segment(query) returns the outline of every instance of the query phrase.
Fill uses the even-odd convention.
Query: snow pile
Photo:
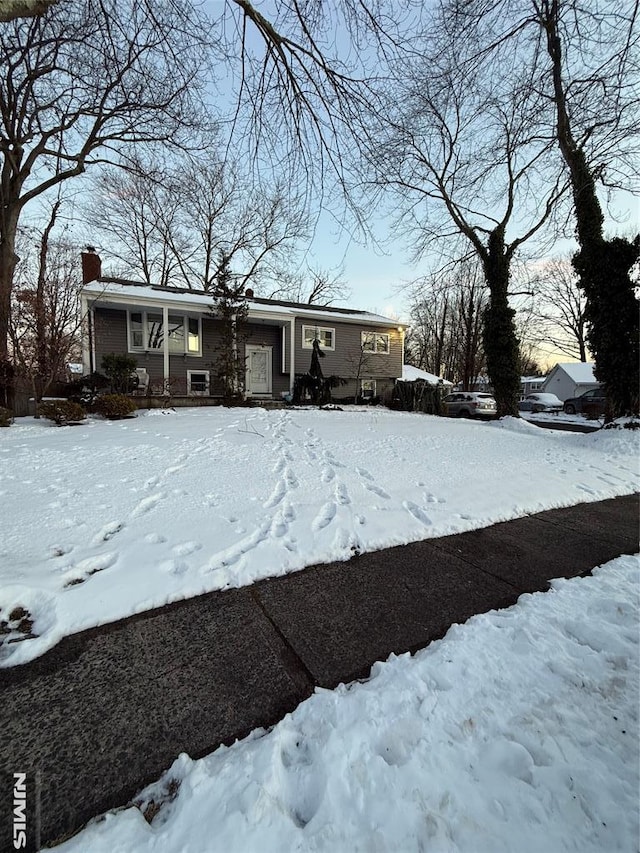
[[[14,665],[34,658],[71,633],[204,592],[249,584],[260,578],[296,571],[310,564],[349,559],[351,554],[472,529],[546,509],[627,494],[639,489],[639,432],[623,430],[587,435],[540,430],[513,418],[497,425],[372,409],[360,411],[209,409],[178,410],[169,417],[157,410],[120,422],[91,421],[82,426],[59,428],[29,419],[0,432],[0,636],[0,666]]]
[[[586,578],[554,582],[552,593],[525,595],[510,609],[476,616],[412,658],[408,654],[374,666],[370,681],[330,691],[319,690],[267,734],[261,732],[196,762],[182,755],[161,781],[143,792],[142,809],[162,800],[167,787],[178,795],[162,807],[149,826],[136,807],[110,814],[58,848],[59,853],[112,853],[116,851],[187,853],[285,853],[289,851],[439,853],[511,853],[633,851],[638,845],[639,580],[640,557],[621,557]]]

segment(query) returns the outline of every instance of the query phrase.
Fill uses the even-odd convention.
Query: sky
[[[409,264],[408,236],[394,228],[387,207],[382,203],[369,214],[369,222],[376,241],[365,247],[353,237],[348,225],[340,227],[340,205],[330,213],[328,209],[320,214],[311,244],[301,256],[300,265],[303,270],[307,264],[331,270],[341,270],[348,292],[342,303],[354,308],[383,314],[408,323],[410,311],[410,294],[406,284],[429,271],[434,259],[434,255],[428,255],[415,264]],[[610,230],[637,230],[640,225],[640,200],[629,193],[621,192],[614,196],[607,223]],[[94,235],[86,230],[79,202],[70,214],[73,218],[68,224],[68,235],[77,237],[81,243],[95,243]],[[560,240],[550,249],[546,249],[547,255],[572,251],[573,243],[567,240]],[[230,96],[230,80],[222,76],[216,97],[223,101]],[[219,14],[225,7],[221,0],[210,0],[204,5],[212,14]],[[347,51],[350,47],[348,38],[342,32],[333,39],[341,52]],[[568,360],[566,356],[550,351],[545,358],[550,362]],[[268,14],[272,3],[260,4],[260,9]],[[258,44],[250,26],[249,39]],[[80,181],[76,186],[83,193],[83,185]]]
[[[469,530],[549,509],[640,491],[640,433],[622,428],[583,434],[542,430],[519,418],[480,423],[363,407],[343,411],[210,408],[141,411],[135,419],[110,422],[91,417],[83,426],[61,427],[24,417],[0,434],[0,607],[3,615],[24,607],[33,623],[29,639],[12,622],[0,648],[0,667],[10,667],[35,659],[72,633],[207,591],[228,589],[366,551]],[[513,608],[475,617],[420,653],[375,664],[368,682],[317,692],[269,733],[260,730],[196,763],[184,754],[141,799],[159,801],[171,777],[180,783],[179,795],[149,827],[137,809],[122,810],[66,842],[60,852],[285,853],[295,850],[328,853],[411,853],[426,848],[449,853],[633,850],[638,831],[638,575],[638,556],[614,561],[590,578],[554,582],[552,593],[522,596]]]
[[[369,221],[378,243],[377,247],[364,247],[352,239],[348,226],[341,234],[335,220],[328,215],[321,216],[308,254],[309,258],[324,267],[342,267],[350,293],[348,304],[355,308],[382,313],[408,322],[410,309],[410,296],[406,284],[429,271],[436,260],[437,251],[433,251],[415,264],[409,264],[408,236],[394,229],[388,209],[383,203],[370,213]],[[606,226],[610,233],[620,230],[628,232],[640,229],[640,201],[630,193],[621,191],[612,195],[610,203],[602,196],[607,217]],[[341,55],[353,55],[349,38],[344,29],[334,32],[328,49],[331,56],[334,50]],[[558,239],[553,246],[546,245],[542,257],[571,252],[575,247],[575,242],[565,239]],[[547,356],[551,362],[570,359],[550,349]],[[261,46],[249,25],[250,43],[260,51]],[[272,11],[273,3],[265,2],[260,7],[268,17]],[[366,50],[358,56],[358,61],[365,63],[370,52]],[[536,251],[535,244],[528,244],[527,251]],[[213,3],[210,8],[218,10],[219,4]],[[423,12],[429,4],[423,4]]]

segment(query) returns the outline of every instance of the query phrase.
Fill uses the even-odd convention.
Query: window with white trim
[[[371,332],[361,332],[361,343],[362,351],[367,353],[384,354],[389,354],[390,350],[390,335],[387,333]]]
[[[362,399],[370,399],[376,396],[376,380],[361,380],[360,387],[360,395]]]
[[[187,394],[193,396],[203,396],[209,394],[210,384],[210,371],[203,371],[187,370]]]
[[[302,325],[302,347],[305,349],[312,349],[314,340],[318,340],[320,348],[330,350],[335,350],[335,329],[333,328],[314,326]]]
[[[164,347],[163,313],[155,311],[129,311],[128,316],[128,329],[129,351],[162,352]],[[201,356],[201,319],[169,313],[168,318],[168,333],[169,353],[179,355],[187,354],[197,356]]]

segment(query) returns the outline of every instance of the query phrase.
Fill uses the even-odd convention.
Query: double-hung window
[[[129,350],[136,352],[144,351],[151,352],[163,352],[165,333],[162,312],[131,311],[128,315]],[[195,318],[169,313],[168,318],[168,327],[167,332],[169,348],[169,353],[179,355],[187,354],[197,356],[202,355],[201,342],[201,318]]]
[[[361,332],[361,347],[363,352],[379,354],[389,354],[390,350],[390,336],[388,333],[368,332]]]
[[[302,325],[302,347],[305,349],[312,349],[314,340],[318,341],[320,348],[328,350],[335,350],[335,329],[325,327]]]

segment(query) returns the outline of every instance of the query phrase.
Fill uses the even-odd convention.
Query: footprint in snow
[[[164,497],[164,493],[157,493],[141,500],[134,509],[132,513],[132,518],[138,517],[145,514],[155,507]]]
[[[183,465],[174,465],[167,468],[164,473],[165,475],[169,475],[177,472],[181,470],[186,466]]]
[[[272,473],[278,474],[282,472],[286,466],[286,460],[281,456],[276,462],[272,469]]]
[[[187,541],[176,545],[172,549],[172,553],[178,556],[187,556],[201,549],[203,544],[195,541]]]
[[[285,482],[288,489],[294,489],[298,487],[298,481],[295,475],[288,467],[285,471],[284,476]]]
[[[351,500],[348,494],[347,488],[344,483],[337,483],[335,489],[335,496],[336,500],[339,505],[347,505],[351,503]]]
[[[328,526],[336,515],[336,506],[334,502],[331,501],[324,504],[315,518],[312,523],[312,529],[318,531]]]
[[[272,537],[277,538],[283,537],[288,531],[288,524],[284,518],[282,513],[278,512],[272,521],[270,531]]]
[[[265,503],[263,504],[264,508],[272,508],[278,505],[283,499],[287,490],[285,481],[281,478],[276,484],[272,493]]]
[[[166,542],[166,538],[158,533],[150,533],[145,535],[144,539],[147,543],[152,544],[161,544]]]
[[[98,546],[107,541],[123,529],[125,523],[117,521],[112,521],[103,526],[93,538],[91,544],[94,546]]]
[[[430,526],[432,523],[430,519],[420,507],[411,501],[404,501],[402,505],[414,518],[426,526]]]
[[[166,573],[180,576],[184,574],[188,571],[188,564],[184,561],[169,559],[160,563],[159,569]]]
[[[583,484],[578,483],[577,485],[576,483],[576,488],[586,493],[591,495],[595,495],[596,493],[594,490],[587,486]]]
[[[112,552],[88,558],[79,562],[67,573],[64,586],[67,588],[84,583],[89,577],[110,567],[116,562],[119,556],[117,552]]]
[[[390,499],[390,495],[386,491],[380,487],[372,483],[365,483],[365,488],[369,491],[386,500]]]

